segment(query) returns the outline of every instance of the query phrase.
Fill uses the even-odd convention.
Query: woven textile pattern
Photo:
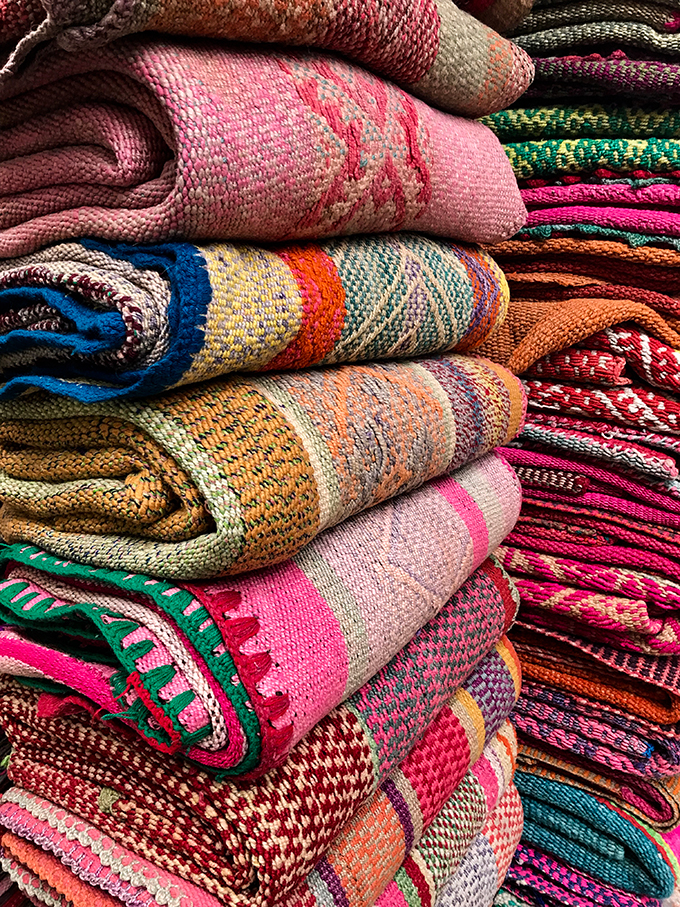
[[[6,541],[29,541],[77,562],[181,580],[241,572],[290,558],[322,530],[358,512],[460,466],[512,438],[523,420],[524,398],[520,383],[503,369],[484,360],[453,354],[420,361],[278,373],[270,377],[222,379],[135,403],[123,401],[87,405],[61,398],[0,402],[4,445],[0,445],[0,499],[6,504],[0,523]]]
[[[546,685],[527,681],[514,716],[515,725],[523,735],[617,771],[645,777],[666,777],[680,774],[680,741],[670,728],[652,724],[621,710],[606,706],[596,700],[574,695]]]
[[[577,870],[591,875],[609,885],[633,893],[661,899],[672,895],[679,874],[677,860],[661,835],[609,804],[566,784],[547,780],[518,769],[515,781],[522,798],[525,815],[523,840],[526,844],[546,850]]]
[[[302,368],[312,365],[410,356],[456,349],[467,352],[482,343],[505,317],[508,301],[507,282],[494,261],[480,249],[412,234],[379,235],[271,248],[220,243],[206,245],[172,244],[143,248],[123,244],[106,246],[88,241],[56,246],[0,265],[0,397],[13,396],[31,386],[88,401],[124,396],[143,397],[236,371]]]
[[[383,895],[376,902],[379,907],[432,907],[435,903],[441,907],[451,907],[473,903],[479,907],[490,904],[505,875],[522,832],[523,816],[521,801],[514,784],[510,784],[464,855],[462,846],[455,840],[457,835],[464,840],[469,833],[464,816],[464,805],[450,801],[434,821],[422,847],[415,848]]]
[[[503,34],[513,31],[529,13],[533,4],[533,0],[459,0],[458,6]]]
[[[656,104],[661,97],[668,104],[677,104],[680,100],[680,65],[665,59],[652,59],[642,60],[628,57],[624,51],[618,50],[606,55],[596,53],[580,56],[572,54],[533,59],[537,75],[528,95],[547,99],[580,97],[600,100],[605,96],[611,96],[613,100],[630,99],[638,103],[645,101]]]
[[[15,545],[0,554],[6,580],[0,582],[0,614],[6,629],[0,632],[0,666],[5,673],[46,678],[87,697],[110,715],[118,715],[162,752],[183,752],[207,768],[237,774],[269,770],[329,711],[368,680],[430,620],[510,531],[520,511],[519,486],[511,468],[497,455],[491,454],[448,477],[378,506],[325,532],[284,565],[227,581],[181,586],[147,577],[67,563],[34,548]],[[43,633],[50,627],[59,631],[59,642],[53,648]],[[95,649],[84,650],[87,639],[94,641]]]
[[[98,50],[74,54],[59,51],[12,80],[3,89],[2,129],[7,184],[0,199],[0,258],[22,255],[59,241],[87,236],[109,241],[143,242],[204,239],[283,240],[408,230],[479,242],[498,241],[514,234],[524,221],[526,212],[502,148],[487,127],[431,109],[399,89],[342,60],[312,53],[258,52],[223,43],[172,41],[157,38],[126,38]],[[59,148],[51,148],[51,133],[60,135]]]
[[[291,895],[357,812],[402,761],[439,712],[512,621],[516,606],[507,576],[489,562],[468,580],[452,600],[377,676],[315,726],[291,752],[285,763],[254,782],[217,781],[186,762],[172,761],[145,745],[139,738],[77,716],[38,718],[38,704],[46,696],[4,680],[3,719],[14,748],[11,772],[14,783],[79,814],[117,842],[167,872],[191,881],[224,903],[263,905],[277,903]],[[449,761],[451,747],[448,741],[442,751]],[[300,815],[309,816],[309,823],[300,824]],[[45,705],[56,715],[49,696]],[[64,701],[62,712],[74,707]],[[460,750],[464,765],[470,761]]]
[[[497,907],[523,907],[527,905],[568,905],[572,907],[598,907],[605,905],[612,907],[662,907],[659,899],[635,894],[605,884],[600,880],[579,871],[552,856],[521,842],[508,872],[504,888],[509,890],[509,898],[496,899]]]
[[[84,0],[79,4],[47,0],[42,8],[26,4],[20,15],[14,15],[17,3],[5,0],[0,11],[0,43],[17,40],[16,48],[0,74],[6,81],[34,47],[49,40],[52,50],[58,48],[80,53],[134,32],[149,31],[241,41],[317,47],[343,53],[437,106],[473,117],[501,109],[519,97],[531,81],[534,70],[526,53],[454,5],[440,0],[420,0],[415,4],[375,0],[367,7],[354,3],[309,0],[303,3],[285,2],[273,7],[264,0],[233,1],[217,6],[205,1],[189,5],[175,0],[108,0]]]
[[[514,731],[509,723],[503,725],[481,753],[485,735],[479,735],[473,749],[464,742],[460,759],[449,759],[457,738],[463,736],[465,724],[474,720],[480,689],[485,688],[485,698],[495,703],[481,718],[486,725],[489,711],[496,712],[486,726],[489,733],[499,722],[497,715],[508,714],[519,692],[520,676],[514,655],[503,642],[480,666],[451,704],[439,714],[422,739],[375,795],[343,831],[291,901],[298,907],[331,903],[366,907],[390,897],[388,892],[406,874],[416,851],[426,855],[442,835],[441,826],[454,817],[448,837],[456,842],[448,849],[452,860],[466,852],[473,838],[512,780],[515,763],[516,743]],[[452,733],[445,725],[450,724],[450,712],[456,718],[457,730]],[[494,674],[500,681],[497,694],[492,678]],[[474,763],[464,778],[465,764]]]
[[[662,779],[644,779],[594,766],[588,760],[579,760],[570,753],[564,754],[554,748],[530,746],[525,742],[519,746],[518,765],[530,773],[554,781],[564,782],[602,799],[606,799],[658,831],[665,832],[677,827],[680,822],[680,775]]]

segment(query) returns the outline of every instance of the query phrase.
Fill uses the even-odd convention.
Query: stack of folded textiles
[[[494,259],[474,243],[504,242],[523,225],[527,212],[501,143],[477,118],[501,109],[525,92],[534,71],[529,56],[485,23],[516,23],[527,10],[526,0],[469,0],[466,13],[448,0],[300,3],[82,3],[0,2],[0,121],[3,131],[0,203],[0,721],[12,748],[0,811],[0,862],[16,898],[51,907],[373,907],[489,907],[522,835],[523,811],[513,780],[518,744],[508,717],[520,693],[520,662],[506,634],[516,616],[518,592],[493,553],[517,522],[522,497],[517,475],[496,448],[510,443],[522,425],[527,401],[517,376],[473,352],[499,329],[509,307],[508,284]]]
[[[511,637],[521,660],[525,682],[514,720],[520,737],[517,784],[525,810],[525,832],[498,903],[614,907],[652,906],[678,895],[680,844],[680,308],[677,285],[680,262],[680,112],[678,88],[680,7],[674,3],[540,2],[516,32],[518,42],[536,57],[537,81],[513,109],[485,118],[504,144],[529,210],[528,224],[513,240],[488,247],[506,273],[511,291],[510,314],[502,329],[481,350],[522,377],[529,398],[525,429],[505,452],[521,478],[524,500],[520,521],[500,552],[500,560],[516,581],[522,602],[517,626]]]

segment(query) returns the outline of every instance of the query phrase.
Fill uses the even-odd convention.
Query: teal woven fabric
[[[674,871],[671,867],[672,855],[661,837],[643,824],[601,800],[567,784],[547,780],[524,771],[517,771],[516,785],[520,793],[525,813],[523,841],[553,854],[567,864],[611,885],[636,894],[659,898],[671,897],[676,883]]]

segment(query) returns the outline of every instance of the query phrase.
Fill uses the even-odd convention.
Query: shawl
[[[371,905],[440,810],[459,787],[458,804],[467,803],[460,815],[479,823],[463,849],[463,853],[511,779],[514,766],[514,733],[508,724],[482,751],[487,733],[500,726],[519,693],[519,677],[511,648],[503,641],[437,715],[411,753],[362,801],[355,796],[360,786],[366,786],[365,772],[377,773],[370,756],[347,760],[337,773],[330,764],[340,756],[328,736],[310,760],[309,738],[319,734],[315,728],[280,769],[249,785],[209,779],[184,764],[158,758],[132,741],[110,734],[106,727],[67,717],[46,722],[37,717],[37,695],[15,690],[6,718],[14,748],[10,772],[15,783],[53,800],[95,824],[107,837],[106,848],[120,845],[159,867],[194,883],[224,903],[315,903],[329,883],[338,898],[342,889],[359,904]],[[186,802],[186,785],[202,793],[193,803]],[[300,826],[299,815],[310,815],[312,828]],[[385,750],[376,730],[373,747]],[[305,768],[297,757],[307,748]],[[155,790],[161,772],[166,777],[161,787]],[[344,799],[345,810],[334,809]]]
[[[551,781],[518,769],[515,782],[522,798],[525,815],[523,843],[551,853],[566,864],[611,886],[636,894],[662,899],[671,896],[680,875],[680,866],[671,849],[657,832],[613,806],[569,785]]]
[[[563,905],[570,907],[661,907],[661,900],[639,895],[605,884],[601,880],[577,870],[564,862],[521,841],[507,875],[502,896],[496,899],[496,907],[537,907]],[[672,902],[664,901],[668,907]]]
[[[643,170],[658,174],[668,173],[678,169],[680,162],[680,144],[676,139],[680,112],[672,109],[629,107],[593,104],[578,106],[548,106],[532,108],[513,108],[484,118],[484,122],[491,127],[502,143],[518,179],[549,178],[553,180],[568,174],[588,174],[605,167],[622,174]]]
[[[587,226],[646,235],[680,236],[680,195],[677,184],[680,145],[676,140],[678,120],[677,110],[594,105],[522,108],[493,115],[485,120],[501,139],[518,179],[558,182],[554,185],[528,186],[522,190],[522,196],[529,209],[527,228],[551,230]],[[602,168],[613,173],[615,180],[602,183],[592,180]],[[665,181],[640,184],[640,171]],[[573,174],[586,178],[584,182],[563,185]]]
[[[497,455],[491,454],[445,479],[386,502],[320,535],[289,562],[229,581],[180,585],[102,568],[98,570],[63,561],[33,547],[15,545],[0,552],[3,580],[0,585],[0,667],[4,673],[40,678],[63,685],[134,729],[160,751],[185,754],[208,769],[238,775],[271,769],[332,708],[356,692],[433,617],[510,531],[520,511],[520,490],[511,468]],[[462,626],[469,620],[460,599],[457,612]],[[44,633],[58,631],[58,643]]]
[[[453,354],[431,359],[277,373],[269,377],[218,379],[141,401],[107,401],[86,405],[70,399],[40,396],[0,403],[0,499],[4,504],[0,526],[5,541],[29,541],[69,560],[177,580],[237,573],[287,560],[312,540],[320,531],[376,504],[456,468],[512,438],[523,420],[524,400],[520,382],[502,368],[484,360]]]
[[[618,242],[555,238],[542,241],[511,241],[493,247],[493,253],[508,277],[511,299],[508,315],[502,326],[481,348],[482,353],[520,374],[538,366],[541,375],[563,374],[573,381],[576,367],[588,368],[588,380],[592,381],[592,361],[604,351],[618,357],[609,374],[614,374],[624,358],[644,380],[659,383],[644,363],[651,357],[642,355],[642,343],[654,343],[658,352],[662,349],[680,350],[680,311],[673,287],[675,269],[680,265],[680,255],[674,251],[653,247],[633,248]],[[548,357],[559,352],[579,360],[567,372],[564,361]],[[638,331],[635,336],[622,334],[620,326],[625,324],[625,331]]]
[[[385,234],[274,247],[220,243],[197,245],[178,243],[157,246],[103,245],[90,240],[57,246],[0,264],[0,371],[0,397],[15,396],[28,388],[41,388],[86,402],[117,397],[143,397],[236,371],[260,371],[419,355],[450,350],[469,351],[485,340],[505,317],[509,298],[505,277],[491,258],[479,249],[415,234]]]
[[[428,834],[419,847],[414,850],[383,894],[376,903],[376,907],[439,907],[465,907],[470,904],[480,907],[489,907],[506,874],[523,829],[523,812],[520,798],[515,786],[511,783],[461,861],[459,842],[453,832],[460,826],[462,817],[460,810],[455,814],[448,808],[451,801],[434,821]]]
[[[559,750],[546,746],[537,747],[523,742],[519,748],[518,765],[531,774],[568,784],[614,804],[619,808],[648,824],[657,831],[670,831],[680,823],[680,776],[660,779],[641,778],[625,773],[616,772],[601,765],[595,766],[586,760],[567,754],[568,758]]]
[[[522,94],[534,76],[530,58],[515,45],[447,0],[422,0],[418,2],[377,0],[368,11],[360,2],[296,2],[285,0],[274,7],[265,0],[254,0],[246,5],[233,1],[218,5],[204,0],[190,5],[171,0],[103,0],[78,5],[61,0],[18,3],[5,0],[0,8],[0,43],[15,42],[14,50],[0,73],[6,84],[26,57],[39,48],[37,65],[44,65],[54,51],[88,52],[131,33],[148,31],[226,40],[314,47],[343,54],[435,105],[473,117],[504,108]]]
[[[410,230],[488,243],[510,237],[524,223],[525,210],[501,147],[489,130],[478,122],[448,116],[342,59],[309,52],[265,52],[226,43],[132,36],[96,50],[73,54],[61,50],[7,82],[2,92],[3,168],[5,179],[0,207],[0,258],[22,255],[61,240],[83,237],[138,243],[171,240],[282,240]]]
[[[680,696],[658,688],[639,679],[628,677],[601,664],[585,653],[565,653],[562,646],[533,632],[520,628],[513,631],[513,640],[521,659],[524,678],[537,684],[544,684],[601,703],[603,707],[611,706],[656,725],[677,725],[680,720]],[[675,735],[675,729],[671,726],[668,730],[669,735]]]

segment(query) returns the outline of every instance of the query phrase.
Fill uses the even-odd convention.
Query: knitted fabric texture
[[[7,674],[40,677],[63,685],[130,725],[162,752],[183,752],[206,768],[236,774],[270,770],[334,706],[354,693],[431,620],[512,528],[520,510],[520,489],[512,470],[498,455],[490,454],[451,476],[384,503],[320,535],[288,563],[229,581],[180,586],[148,577],[66,563],[35,548],[16,545],[1,552],[0,611],[0,668]],[[59,641],[53,646],[44,631],[57,630]]]
[[[402,357],[449,350],[470,351],[492,333],[507,313],[508,291],[503,273],[488,255],[476,248],[414,234],[380,235],[270,248],[220,243],[206,245],[170,244],[154,247],[97,244],[90,241],[59,245],[0,265],[0,322],[4,328],[0,343],[0,397],[14,396],[32,386],[87,401],[125,396],[144,397],[235,371],[302,368],[317,364]]]
[[[41,796],[57,797],[59,805],[73,810],[115,841],[163,869],[193,882],[224,903],[275,904],[291,896],[347,825],[404,758],[512,620],[514,604],[508,579],[490,564],[473,575],[447,606],[370,683],[319,723],[292,751],[285,763],[254,782],[217,781],[187,763],[158,754],[136,736],[77,715],[40,719],[38,708],[45,695],[3,679],[2,716],[14,749],[10,771],[14,783]],[[441,752],[448,765],[462,724],[454,720],[437,725],[445,732]],[[425,770],[437,748],[424,739],[426,758],[413,760]],[[469,626],[452,628],[455,612],[461,608],[469,615]],[[470,758],[461,746],[458,761],[464,774]],[[302,814],[310,818],[303,826],[298,819]],[[74,708],[66,699],[62,710]],[[507,709],[515,697],[515,682]]]
[[[462,847],[457,838],[467,838],[467,829],[463,830],[464,815],[459,805],[457,812],[453,813],[451,800],[433,823],[421,846],[413,851],[384,893],[376,903],[378,907],[450,907],[474,904],[478,907],[491,904],[494,896],[504,878],[521,835],[523,826],[523,814],[520,797],[512,782],[461,860]]]
[[[6,541],[29,541],[63,557],[89,564],[183,580],[241,572],[290,558],[320,532],[358,512],[460,466],[512,438],[520,426],[525,404],[520,382],[502,368],[484,360],[454,354],[420,361],[278,373],[270,377],[222,379],[137,402],[115,401],[88,405],[61,398],[24,399],[1,403],[0,498],[5,505],[0,522]]]
[[[577,870],[588,874],[608,885],[636,894],[663,899],[672,895],[680,872],[677,859],[660,834],[613,806],[569,785],[547,780],[519,769],[514,779],[521,796],[525,814],[523,842],[549,852]]]
[[[134,32],[148,31],[240,41],[316,47],[344,54],[372,70],[408,88],[410,92],[438,106],[473,117],[504,108],[522,94],[533,78],[531,59],[514,44],[446,0],[423,0],[416,4],[378,0],[367,10],[358,3],[283,2],[274,8],[264,0],[241,4],[234,1],[218,6],[206,1],[189,5],[173,0],[83,0],[79,5],[61,0],[46,0],[44,6],[25,4],[17,16],[17,2],[4,0],[0,12],[0,43],[18,41],[0,75],[7,83],[19,65],[36,46],[49,42],[48,53],[57,49],[82,53]],[[46,55],[40,54],[39,63],[44,65]]]
[[[680,775],[662,779],[646,779],[597,767],[588,762],[550,747],[536,747],[525,742],[519,746],[518,765],[528,772],[553,781],[561,781],[602,799],[613,802],[616,806],[660,832],[672,830],[680,824]]]
[[[560,904],[569,907],[660,907],[662,903],[659,899],[635,894],[605,884],[600,880],[579,871],[550,855],[521,841],[508,872],[503,891],[507,896],[496,899],[496,907],[539,907],[555,907]],[[665,901],[666,906],[672,902]]]
[[[285,240],[349,234],[412,230],[485,243],[509,237],[524,223],[525,209],[499,141],[480,123],[448,116],[342,59],[311,53],[258,52],[225,43],[130,37],[97,50],[73,54],[58,52],[7,83],[2,91],[3,166],[7,179],[0,202],[0,257],[20,256],[57,241],[88,236],[110,241],[143,242],[210,239]]]

